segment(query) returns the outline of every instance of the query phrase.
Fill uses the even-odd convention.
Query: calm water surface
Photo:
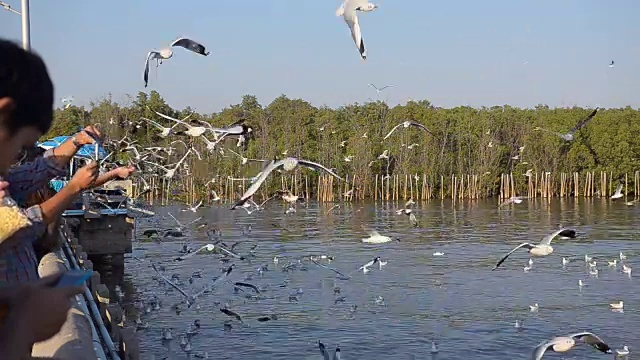
[[[530,359],[533,348],[540,342],[557,335],[588,330],[600,335],[613,349],[626,345],[640,353],[640,287],[638,279],[628,277],[617,268],[607,266],[607,261],[618,257],[620,250],[628,255],[627,265],[640,270],[640,254],[638,229],[640,208],[598,199],[583,201],[529,201],[517,206],[498,210],[493,202],[456,203],[436,201],[415,206],[420,228],[411,228],[407,216],[394,214],[401,204],[343,204],[326,215],[332,204],[300,206],[297,213],[284,215],[285,207],[274,203],[267,210],[249,215],[243,210],[230,211],[228,205],[200,209],[197,214],[180,211],[179,207],[156,208],[157,217],[138,221],[134,255],[145,260],[127,259],[126,277],[135,290],[126,297],[142,302],[155,294],[164,302],[162,308],[141,316],[150,325],[139,333],[142,359],[187,359],[179,344],[180,337],[196,318],[203,324],[199,334],[192,338],[192,355],[206,355],[212,359],[322,359],[316,344],[319,339],[332,351],[339,344],[343,359],[393,358],[398,359],[490,359],[497,360]],[[220,227],[225,244],[247,240],[234,249],[244,255],[256,243],[255,256],[248,261],[236,260],[230,281],[243,281],[248,274],[254,277],[249,282],[264,289],[259,298],[247,298],[250,291],[234,293],[233,284],[222,285],[198,299],[199,308],[184,309],[178,316],[171,306],[183,299],[178,292],[159,282],[149,262],[166,266],[166,275],[178,274],[187,293],[199,292],[226,268],[218,254],[197,255],[179,263],[175,261],[185,239],[164,238],[161,244],[142,241],[144,229],[173,227],[168,211],[184,222],[201,216],[211,226]],[[537,242],[560,224],[577,229],[578,239],[553,241],[555,252],[548,257],[534,259],[533,269],[525,274],[523,268],[529,258],[525,250],[516,252],[497,271],[490,271],[498,258],[523,241]],[[311,254],[336,256],[328,265],[343,272],[350,272],[378,255],[389,263],[380,270],[376,265],[367,275],[357,271],[351,280],[337,280],[334,273],[303,258]],[[600,359],[606,356],[583,344],[566,355],[548,353],[546,359]],[[401,241],[378,245],[362,244],[361,239],[367,237],[364,225]],[[244,317],[244,323],[234,322],[230,331],[225,331],[223,323],[230,318],[218,310],[223,303]],[[599,278],[588,275],[583,254],[594,256],[600,270]],[[193,230],[188,237],[194,249],[208,242],[204,231]],[[168,343],[161,340],[161,328],[173,327],[175,341]],[[608,303],[624,300],[624,313],[611,312]],[[283,273],[284,264],[301,260],[303,268]],[[255,318],[276,313],[279,319],[260,324]],[[561,256],[577,256],[566,268],[561,267]],[[430,353],[432,339],[439,344],[440,352],[433,357]],[[298,289],[303,289],[298,302],[291,302],[288,297]],[[201,271],[203,278],[187,281],[194,271]],[[256,269],[267,263],[269,270],[258,276]],[[528,306],[538,302],[539,313],[531,313]],[[519,332],[513,325],[518,318],[525,324]],[[579,278],[588,285],[580,291],[577,285]],[[335,285],[340,287],[341,295],[334,295]],[[346,301],[334,303],[342,295]],[[437,250],[445,256],[432,256]]]

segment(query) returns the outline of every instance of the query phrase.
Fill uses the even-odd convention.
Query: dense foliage
[[[588,125],[577,133],[574,142],[566,142],[548,131],[535,131],[536,127],[564,133],[589,114],[590,110],[581,108],[550,108],[541,104],[534,109],[521,109],[505,105],[486,108],[459,107],[448,109],[434,107],[427,101],[413,101],[391,108],[381,101],[350,105],[336,109],[324,107],[317,108],[305,101],[281,96],[264,108],[254,96],[245,95],[240,103],[213,114],[194,114],[189,120],[203,120],[218,126],[228,125],[244,116],[256,134],[243,155],[249,158],[270,159],[283,153],[319,162],[343,175],[363,177],[386,173],[387,168],[383,160],[368,165],[387,149],[392,159],[390,170],[397,174],[425,174],[428,182],[437,187],[442,176],[470,174],[483,175],[494,194],[499,186],[499,174],[512,172],[519,177],[529,169],[539,173],[602,171],[611,172],[615,181],[640,169],[640,112],[629,107],[618,109],[602,109]],[[128,134],[144,146],[166,145],[168,140],[155,137],[157,130],[139,119],[143,116],[168,125],[172,124],[154,114],[149,108],[181,119],[193,111],[189,108],[178,110],[171,108],[156,91],[148,94],[141,92],[127,104],[118,104],[109,97],[97,103],[91,103],[89,109],[74,106],[56,110],[54,126],[47,137],[73,133],[80,125],[99,123],[109,138],[116,139]],[[260,164],[250,163],[241,167],[240,158],[226,151],[223,157],[217,151],[192,164],[193,174],[197,182],[202,184],[216,175],[237,177],[254,175],[260,168]],[[381,141],[392,127],[405,120],[413,120],[423,124],[432,131],[433,136],[414,128],[399,128],[387,140]],[[228,140],[224,147],[243,153],[233,140]],[[196,148],[204,150],[204,142],[195,139]],[[351,154],[354,159],[349,163],[343,159]]]

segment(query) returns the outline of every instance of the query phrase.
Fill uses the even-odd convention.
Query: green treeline
[[[222,142],[223,147],[241,153],[247,158],[270,159],[281,155],[286,149],[288,155],[319,162],[330,168],[335,168],[338,174],[367,178],[387,174],[386,160],[376,160],[384,150],[389,150],[391,160],[389,169],[393,174],[425,176],[431,186],[439,189],[441,178],[450,179],[452,175],[481,175],[486,196],[497,195],[501,173],[511,173],[518,179],[530,168],[536,173],[550,172],[554,174],[593,171],[605,171],[613,174],[613,182],[640,169],[640,112],[629,107],[617,109],[601,109],[590,123],[576,134],[575,141],[568,143],[548,131],[535,131],[537,127],[565,134],[592,110],[581,108],[550,108],[541,104],[534,109],[513,108],[507,105],[484,108],[459,107],[448,109],[434,107],[426,100],[410,102],[390,108],[383,101],[355,104],[335,109],[324,107],[318,108],[303,100],[280,96],[267,106],[260,105],[255,96],[245,95],[241,102],[214,114],[194,114],[189,120],[204,120],[216,126],[227,126],[243,117],[256,133],[244,154],[232,138]],[[174,125],[150,112],[149,108],[180,119],[192,112],[190,108],[179,110],[171,108],[157,92],[152,91],[148,94],[141,92],[126,105],[114,102],[110,97],[91,104],[89,109],[72,106],[66,110],[56,109],[53,128],[46,137],[71,134],[80,126],[91,123],[99,124],[109,138],[118,139],[127,134],[143,146],[165,145],[170,141],[156,137],[157,130],[139,119],[143,116],[169,126]],[[250,177],[260,171],[261,164],[250,162],[242,167],[239,157],[226,150],[224,156],[217,151],[207,154],[203,141],[197,139],[192,143],[202,154],[202,162],[194,158],[190,168],[197,184],[203,185],[214,176]],[[381,140],[393,127],[404,120],[412,120],[425,125],[432,132],[432,136],[414,127],[397,129],[386,141]],[[517,184],[522,190],[525,182]],[[352,161],[344,161],[351,155]]]

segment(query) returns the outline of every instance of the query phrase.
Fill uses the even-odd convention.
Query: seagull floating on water
[[[598,337],[592,333],[588,332],[578,333],[554,338],[548,341],[540,343],[533,352],[532,360],[540,360],[548,349],[555,352],[562,353],[567,352],[575,346],[577,341],[581,341],[604,353],[610,354],[612,352],[611,348]]]
[[[624,304],[623,301],[618,301],[620,302],[614,303],[609,304],[610,308],[616,310],[620,310],[624,308]]]
[[[326,348],[326,347],[323,343],[319,341],[318,343],[319,349],[322,355],[324,360],[336,360],[340,360],[340,351],[341,353],[339,346],[337,347],[336,348],[332,359],[330,357],[329,353]]]
[[[357,11],[366,12],[371,12],[377,9],[377,5],[370,3],[366,0],[345,0],[343,4],[337,9],[336,14],[338,17],[342,16],[349,27],[351,31],[352,37],[357,47],[362,59],[366,61],[367,54],[363,39],[362,38],[361,31],[357,14]]]
[[[544,237],[539,244],[523,243],[519,245],[512,250],[501,259],[498,262],[492,270],[496,270],[513,252],[523,247],[527,248],[530,255],[535,256],[541,257],[549,255],[554,251],[553,247],[550,245],[552,240],[559,235],[571,238],[575,238],[577,236],[575,230],[569,229],[559,229],[553,233]]]

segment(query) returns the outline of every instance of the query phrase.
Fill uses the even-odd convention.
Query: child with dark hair
[[[25,51],[12,42],[0,40],[0,176],[10,181],[12,176],[23,173],[24,169],[16,168],[9,170],[20,152],[25,147],[32,146],[51,126],[53,110],[53,85],[42,59],[35,54]],[[81,292],[82,288],[74,287],[58,288],[50,286],[55,277],[25,284],[18,284],[8,287],[0,287],[0,354],[7,359],[16,359],[28,357],[32,344],[46,339],[57,333],[66,320],[67,312],[70,307],[70,297]],[[14,266],[23,259],[13,251],[19,251],[28,255],[33,253],[32,243],[24,243],[24,237],[13,236],[0,244],[0,276],[5,284],[16,283],[8,278]],[[57,208],[64,205],[64,199],[59,199],[46,206],[42,205],[31,212],[37,216],[31,219],[36,229],[44,223],[42,220],[55,215]],[[35,169],[41,172],[49,171],[53,172],[62,167],[62,160],[55,160],[56,156],[49,156],[36,164]],[[6,197],[14,190],[9,182],[0,180],[0,199]],[[96,178],[86,169],[82,178],[76,181],[78,187],[85,184],[87,179]],[[17,283],[37,279],[36,268],[27,270],[30,276],[26,279],[20,279]],[[72,150],[74,143],[61,149],[57,155],[65,155]],[[16,186],[16,192],[25,191],[29,185],[25,182]]]

